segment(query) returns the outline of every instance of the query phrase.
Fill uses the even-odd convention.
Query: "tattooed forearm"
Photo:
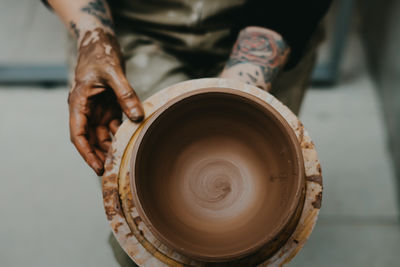
[[[80,30],[77,27],[76,23],[74,21],[70,21],[70,25],[69,25],[71,30],[74,34],[76,39],[79,39],[80,34]]]
[[[111,19],[108,13],[107,14],[107,9],[104,3],[104,0],[96,0],[89,2],[87,5],[82,8],[81,7],[81,11],[93,16],[99,20],[103,25],[104,26],[111,28],[113,28],[113,24]]]
[[[265,80],[269,81],[271,77],[275,76],[281,66],[282,58],[285,54],[287,46],[279,35],[272,31],[266,32],[247,30],[241,32],[233,49],[230,57],[227,63],[227,67],[231,67],[238,64],[251,63],[259,66],[263,72]]]
[[[95,11],[99,12],[103,14],[106,14],[106,9],[103,0],[95,0],[90,2],[89,1],[88,5],[83,8],[82,7],[82,11],[90,12]]]
[[[270,84],[271,82],[276,76],[285,63],[290,50],[280,35],[268,29],[256,27],[248,27],[240,32],[229,59],[221,76],[227,78],[236,78],[243,81],[257,86],[264,89],[269,90]]]
[[[77,46],[80,47],[83,38],[87,32],[93,32],[95,29],[100,28],[110,34],[114,34],[113,24],[111,11],[109,6],[107,0],[47,0],[52,7],[54,11],[62,20],[72,36],[76,39]]]

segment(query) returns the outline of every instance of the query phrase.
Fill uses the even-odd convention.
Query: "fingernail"
[[[98,176],[102,176],[104,172],[104,169],[102,168],[99,169],[98,168],[96,172]]]
[[[102,175],[104,170],[103,167],[104,166],[99,165],[101,164],[95,163],[94,167],[95,171],[99,177],[100,176]]]
[[[143,112],[137,107],[135,107],[131,109],[129,113],[130,115],[130,119],[136,122],[138,122],[142,120],[143,118]]]

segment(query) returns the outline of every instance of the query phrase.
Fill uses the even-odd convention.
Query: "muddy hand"
[[[111,144],[111,134],[115,134],[121,122],[122,110],[133,122],[140,122],[144,116],[144,112],[141,104],[135,92],[127,80],[124,73],[124,65],[121,52],[117,41],[113,35],[99,28],[86,32],[80,43],[78,60],[75,72],[75,80],[68,98],[70,118],[70,134],[71,140],[81,155],[94,171],[100,176],[104,171],[104,166],[105,156]]]

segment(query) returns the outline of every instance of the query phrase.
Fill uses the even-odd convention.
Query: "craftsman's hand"
[[[289,52],[289,49],[281,36],[276,32],[260,27],[247,27],[241,31],[239,35],[224,69],[220,75],[221,78],[224,78],[236,80],[251,84],[267,91],[271,90],[271,83],[281,68],[283,67],[287,60]]]
[[[79,55],[75,72],[75,80],[68,99],[70,118],[70,134],[71,140],[81,155],[90,166],[98,175],[102,175],[104,168],[105,155],[110,147],[111,141],[110,133],[114,135],[121,122],[122,111],[126,114],[128,118],[135,122],[141,121],[145,115],[139,99],[126,78],[124,72],[124,65],[120,49],[118,43],[113,35],[100,28],[85,32],[80,42],[79,51]]]

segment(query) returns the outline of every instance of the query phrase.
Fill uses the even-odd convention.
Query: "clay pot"
[[[197,260],[210,262],[229,261],[247,256],[280,239],[282,244],[275,245],[278,249],[287,239],[279,238],[284,231],[288,238],[296,224],[304,202],[303,196],[305,184],[302,152],[294,132],[283,117],[267,103],[247,93],[221,88],[207,88],[188,92],[169,101],[156,111],[143,124],[133,147],[130,171],[130,181],[134,204],[140,216],[153,234],[164,244],[176,251]]]

